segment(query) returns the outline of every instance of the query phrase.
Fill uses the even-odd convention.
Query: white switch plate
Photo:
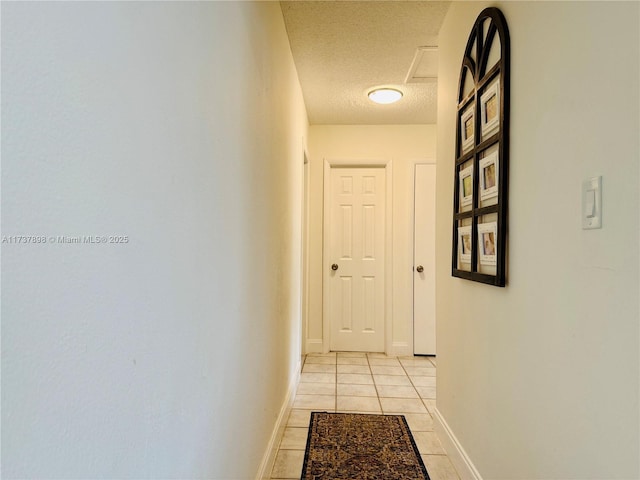
[[[582,224],[582,229],[597,229],[602,228],[602,197],[601,193],[602,189],[602,176],[596,176],[583,181],[582,186],[582,206],[581,210]]]

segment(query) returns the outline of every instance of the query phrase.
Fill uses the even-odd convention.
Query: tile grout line
[[[428,414],[432,417],[431,411],[430,410],[425,401],[420,394],[411,376],[407,371],[403,363],[401,361],[400,363],[402,368],[409,379],[410,382],[423,405],[427,411]],[[434,366],[434,368],[436,368],[437,369],[438,368]],[[430,360],[429,363],[431,363]]]
[[[367,360],[367,364],[368,364],[371,377],[376,393],[376,395],[380,409],[381,414],[384,415],[384,412],[380,398],[380,394],[378,389],[378,385],[376,384],[375,379],[373,376],[372,366],[371,365],[368,352],[366,356]]]
[[[334,378],[335,380],[335,387],[336,387],[333,392],[333,411],[338,414],[338,352],[336,352],[336,374]]]
[[[429,411],[426,405],[422,399],[411,377],[402,362],[400,362],[401,367],[405,373],[411,384],[411,385],[418,396],[418,397],[422,402],[424,406],[427,410],[429,413]]]

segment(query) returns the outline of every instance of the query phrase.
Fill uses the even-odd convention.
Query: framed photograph
[[[460,194],[460,206],[467,206],[472,204],[473,192],[473,165],[472,165],[464,169],[459,172],[460,186],[459,184]]]
[[[492,223],[478,224],[478,242],[480,265],[496,265],[497,261],[497,246],[496,242],[497,238],[497,222],[490,222]]]
[[[498,77],[485,91],[481,97],[481,130],[484,137],[486,137],[494,133],[498,130],[499,126],[500,99],[499,92],[500,79]]]
[[[474,142],[475,120],[475,108],[473,104],[462,113],[460,125],[461,131],[462,151],[465,152],[469,150],[473,146]]]
[[[471,248],[472,244],[471,235],[471,226],[464,226],[462,227],[458,227],[458,248],[461,263],[471,264]]]
[[[479,160],[480,176],[479,174],[480,186],[480,197],[483,201],[498,196],[498,152],[496,151]]]

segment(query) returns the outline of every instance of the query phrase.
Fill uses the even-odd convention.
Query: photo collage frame
[[[506,20],[499,9],[491,7],[484,10],[478,17],[469,37],[462,63],[458,92],[453,227],[452,276],[502,287],[506,286],[508,143],[509,110],[510,42]],[[495,63],[488,65],[490,57]]]

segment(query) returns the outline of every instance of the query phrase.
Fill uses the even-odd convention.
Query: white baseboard
[[[455,435],[438,409],[436,408],[433,416],[435,421],[434,428],[446,451],[452,463],[460,476],[461,480],[482,480],[481,476]]]
[[[413,356],[413,350],[411,346],[406,342],[393,342],[390,350],[386,353],[391,356]]]
[[[296,391],[299,383],[302,364],[299,362],[289,386],[286,396],[273,429],[272,434],[256,476],[256,480],[269,480],[279,445],[282,438],[293,403]]]
[[[309,354],[310,353],[324,353],[324,349],[323,340],[321,339],[307,339],[306,344],[306,348],[305,353]]]

